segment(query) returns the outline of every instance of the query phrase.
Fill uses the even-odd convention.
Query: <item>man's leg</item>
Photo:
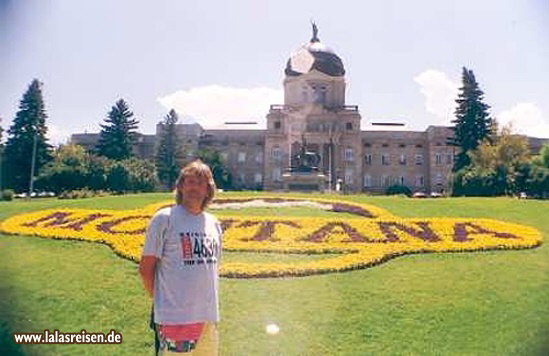
[[[160,326],[157,325],[157,336],[160,341],[160,351],[159,355],[178,355],[207,356],[218,356],[219,339],[217,323],[213,322],[206,322],[199,338],[194,345],[191,345],[191,341],[178,341],[166,339],[160,332]],[[177,349],[181,349],[181,351],[169,351]]]
[[[217,323],[213,322],[207,322],[205,326],[202,334],[198,342],[196,347],[193,351],[192,356],[217,356],[219,351],[219,340],[218,327]]]

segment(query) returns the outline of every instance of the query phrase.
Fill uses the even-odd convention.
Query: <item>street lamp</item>
[[[33,147],[31,163],[30,180],[29,184],[29,188],[28,199],[31,199],[31,196],[33,191],[34,179],[35,163],[36,159],[37,141],[37,137],[38,133],[36,129],[34,136]]]

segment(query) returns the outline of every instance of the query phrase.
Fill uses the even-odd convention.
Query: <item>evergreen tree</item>
[[[488,112],[489,106],[483,102],[484,93],[479,87],[474,75],[473,71],[463,67],[462,76],[462,86],[456,102],[458,106],[455,112],[456,118],[452,121],[454,134],[449,143],[459,147],[460,151],[454,164],[453,170],[456,171],[470,164],[470,158],[467,153],[475,148],[485,139],[491,140],[493,137],[493,131],[496,126],[494,120],[491,119]]]
[[[4,130],[1,125],[0,128],[0,194],[3,189],[4,185],[4,173],[2,169],[3,167],[3,159],[4,145],[2,139]],[[2,122],[2,118],[0,118],[0,123]]]
[[[228,169],[224,164],[219,152],[210,148],[202,148],[196,152],[195,157],[201,160],[210,167],[214,180],[216,184],[217,188],[226,189],[232,188],[232,177]]]
[[[155,162],[158,179],[163,185],[171,188],[177,178],[184,159],[183,151],[177,140],[176,129],[176,124],[178,120],[178,115],[172,108],[162,123],[162,130],[160,134],[155,157]]]
[[[52,159],[51,151],[52,147],[47,141],[46,135],[47,129],[45,121],[47,117],[45,106],[42,94],[42,84],[39,80],[34,79],[23,96],[20,102],[19,109],[13,122],[8,131],[8,136],[3,155],[3,160],[4,166],[2,170],[5,174],[6,180],[6,186],[13,189],[18,192],[22,192],[28,190],[31,175],[31,171],[33,152],[35,148],[35,158],[34,175],[36,176],[42,167]]]
[[[137,138],[137,130],[138,121],[132,118],[134,114],[129,110],[128,106],[124,100],[120,99],[114,105],[105,120],[105,124],[101,124],[100,138],[97,148],[97,153],[108,158],[116,160],[121,160],[129,158],[133,156],[132,150]]]

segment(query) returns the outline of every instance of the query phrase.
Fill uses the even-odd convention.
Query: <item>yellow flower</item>
[[[224,249],[228,251],[306,254],[334,254],[332,257],[300,263],[263,263],[221,262],[220,272],[221,276],[242,278],[255,277],[303,276],[313,274],[337,272],[369,267],[383,262],[393,257],[409,253],[530,248],[540,245],[542,241],[542,233],[531,227],[497,220],[472,218],[404,218],[397,217],[382,209],[371,205],[312,198],[306,200],[331,204],[333,211],[355,214],[357,218],[327,217],[294,217],[270,216],[252,217],[216,214],[224,226],[223,241]],[[29,235],[50,238],[87,240],[108,244],[118,255],[135,261],[139,260],[144,240],[144,233],[150,218],[159,208],[171,205],[168,201],[133,210],[51,209],[11,216],[0,224],[0,231],[10,234]],[[257,199],[282,200],[274,196],[227,198],[231,202]],[[296,198],[284,198],[284,200],[304,200]],[[218,203],[222,204],[224,199],[219,199]]]

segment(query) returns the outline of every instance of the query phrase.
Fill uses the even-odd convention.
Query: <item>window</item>
[[[261,184],[262,182],[262,174],[260,173],[255,173],[254,176],[254,182],[257,184]]]
[[[404,176],[400,176],[398,180],[398,184],[403,185],[405,185],[405,178]]]
[[[446,157],[446,164],[451,165],[452,163],[452,154],[447,154]]]
[[[354,155],[353,148],[346,148],[344,152],[344,157],[345,161],[349,161],[349,162],[354,160]]]
[[[386,175],[382,175],[381,179],[382,185],[382,186],[386,187],[390,185],[390,177]]]
[[[421,154],[416,154],[415,157],[415,164],[418,165],[422,165],[423,163],[423,155]]]
[[[279,147],[273,147],[271,154],[273,160],[278,161],[280,160],[282,155]]]
[[[222,152],[220,155],[223,161],[226,162],[227,162],[228,158],[228,152]]]
[[[281,127],[281,122],[279,121],[275,121],[274,124],[274,128],[276,129],[280,129]]]
[[[389,155],[385,153],[384,152],[381,156],[381,164],[384,165],[388,165],[390,164],[389,159]]]
[[[346,129],[349,130],[353,130],[353,124],[351,122],[347,122],[346,125]]]
[[[326,99],[326,95],[327,89],[325,86],[320,87],[320,86],[313,85],[312,87],[313,93],[313,102],[316,103],[321,104],[325,103]]]
[[[365,157],[365,164],[370,165],[372,164],[372,154],[366,154]]]
[[[443,183],[443,175],[441,173],[438,173],[437,172],[436,177],[435,181],[437,185],[442,185]]]
[[[245,162],[246,158],[246,152],[239,152],[238,155],[238,162],[241,163]]]
[[[255,159],[256,163],[261,163],[263,160],[263,152],[259,151],[256,154]]]
[[[383,146],[381,147],[388,147],[389,145],[385,143],[381,145]]]
[[[399,158],[399,164],[402,165],[406,165],[406,156],[405,154],[401,154]]]
[[[345,183],[348,184],[352,184],[353,182],[353,169],[351,168],[346,168],[345,171]]]
[[[239,173],[238,178],[239,183],[244,183],[245,179],[245,174],[243,173]]]
[[[442,164],[442,155],[440,153],[436,153],[438,154],[435,154],[435,164],[439,165]]]
[[[372,177],[369,175],[365,175],[364,177],[364,181],[363,183],[364,187],[371,187],[372,185]]]
[[[274,167],[272,171],[272,180],[275,182],[280,182],[281,180],[281,169],[278,167]]]
[[[423,187],[424,185],[424,177],[421,175],[417,176],[416,177],[416,186],[419,187]]]

